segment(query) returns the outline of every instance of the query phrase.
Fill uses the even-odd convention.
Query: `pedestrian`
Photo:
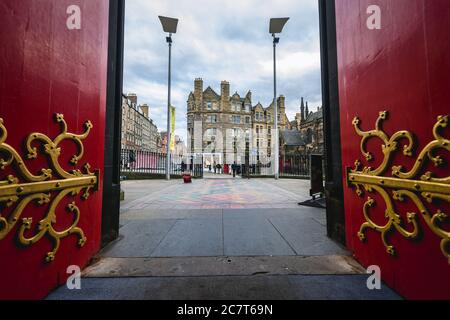
[[[214,174],[218,173],[217,172],[217,166],[215,162],[213,164],[214,170]]]
[[[237,166],[235,161],[232,165],[233,178],[237,177],[236,176],[236,174]]]
[[[181,163],[181,170],[183,174],[186,170],[186,165],[183,160]]]

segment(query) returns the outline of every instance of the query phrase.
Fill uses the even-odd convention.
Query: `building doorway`
[[[248,166],[241,173],[248,172],[259,173],[250,180],[246,179],[232,185],[223,181],[203,181],[197,180],[191,185],[183,185],[180,180],[152,182],[144,181],[127,181],[122,184],[129,187],[128,193],[142,194],[131,198],[131,202],[127,200],[127,191],[125,190],[125,201],[122,205],[123,216],[136,217],[136,210],[145,215],[144,211],[148,209],[161,219],[165,209],[173,211],[166,218],[172,217],[176,224],[165,224],[159,229],[156,223],[151,226],[151,231],[157,229],[161,238],[158,243],[171,247],[176,252],[187,255],[203,255],[201,245],[194,247],[192,253],[187,249],[175,249],[176,245],[187,245],[188,241],[184,241],[175,233],[171,236],[170,231],[179,231],[181,235],[186,233],[198,235],[202,232],[189,232],[183,229],[185,224],[193,226],[196,222],[185,217],[191,215],[198,217],[200,213],[195,210],[211,210],[211,220],[202,221],[197,227],[210,231],[216,229],[220,231],[215,240],[221,239],[222,243],[215,247],[211,255],[227,255],[235,250],[227,251],[225,245],[226,239],[224,221],[218,226],[208,225],[216,223],[214,219],[224,215],[224,211],[231,210],[248,210],[249,216],[258,212],[279,210],[283,214],[301,210],[297,203],[308,198],[308,182],[300,179],[284,179],[274,183],[271,179],[264,180],[262,172],[273,172],[273,158],[271,154],[267,154],[267,144],[263,144],[256,136],[245,136],[247,141],[254,138],[256,148],[251,148],[249,143],[245,144],[242,161],[243,167]],[[295,249],[293,243],[286,241],[286,235],[281,231],[282,227],[277,225],[267,216],[254,225],[265,225],[268,233],[282,240],[278,243],[283,249],[277,247],[277,240],[263,240],[254,251],[243,251],[251,255],[266,254],[279,255],[288,254],[297,255],[301,250]],[[326,237],[327,234],[342,241],[342,229],[333,225],[326,228],[327,222],[325,211],[318,212],[316,217],[309,209],[305,209],[309,220],[318,225],[319,234],[323,236],[320,241],[327,247],[324,252],[343,253],[342,248],[336,243]],[[204,172],[214,174],[214,164],[220,165],[220,169],[216,168],[216,173],[229,176],[231,167],[225,161],[222,153],[209,152],[211,153],[202,153],[202,165]],[[213,101],[204,105],[211,114],[219,111]],[[214,96],[215,92],[210,86],[205,91],[202,86],[200,94]],[[157,257],[165,250],[155,247],[149,254]],[[267,134],[267,130],[262,125],[258,125],[257,135]],[[207,120],[213,123],[217,122],[219,117],[215,115],[209,115]],[[132,228],[133,223],[123,221],[123,228]],[[246,122],[245,117],[241,119],[235,117],[229,121],[237,122],[239,120]],[[222,91],[229,91],[227,84],[222,82]],[[268,164],[262,165],[262,157],[269,159]],[[239,136],[239,130],[232,129],[234,137]],[[113,252],[121,249],[115,249],[110,246],[106,252]],[[250,112],[251,108],[246,109],[245,106],[239,111]],[[197,238],[193,243],[202,243],[201,238]],[[252,221],[250,222],[236,225],[253,225]],[[190,119],[188,113],[187,122],[196,120],[194,118]],[[260,104],[253,107],[255,109],[262,108]],[[195,80],[195,91],[199,82]],[[251,229],[246,236],[253,234]],[[230,212],[231,216],[238,214],[234,212]],[[291,129],[296,123],[289,124]],[[296,224],[287,223],[286,227]],[[246,231],[237,233],[246,235]],[[312,143],[312,138],[305,142]],[[291,166],[295,161],[288,161]],[[232,146],[236,149],[240,147],[237,145]],[[244,242],[252,242],[249,238]],[[251,163],[255,168],[249,168]],[[320,14],[324,14],[323,7]],[[139,234],[134,231],[130,234]],[[147,192],[142,190],[155,190]],[[334,250],[326,251],[332,247]],[[326,82],[327,74],[324,74]],[[240,230],[232,228],[228,230]],[[124,247],[129,246],[125,242]],[[323,127],[327,128],[326,122]],[[180,216],[176,217],[177,211]],[[295,229],[290,229],[295,233]],[[257,232],[252,235],[257,236]],[[201,251],[196,251],[199,247]],[[325,24],[324,19],[321,23]],[[119,81],[124,78],[120,77]],[[189,137],[186,141],[190,141]]]

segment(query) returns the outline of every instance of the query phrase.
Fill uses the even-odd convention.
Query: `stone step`
[[[337,255],[327,255],[325,256],[245,256],[223,257],[182,257],[160,258],[101,258],[83,271],[83,277],[92,278],[133,277],[185,277],[216,276],[245,276],[268,275],[341,275],[364,274],[365,270],[351,256]]]

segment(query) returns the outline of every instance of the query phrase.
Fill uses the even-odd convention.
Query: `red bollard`
[[[192,183],[192,177],[190,173],[185,173],[187,174],[183,174],[183,177],[184,183]]]

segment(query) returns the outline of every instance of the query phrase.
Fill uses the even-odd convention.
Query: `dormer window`
[[[212,102],[207,102],[207,110],[212,110]]]

